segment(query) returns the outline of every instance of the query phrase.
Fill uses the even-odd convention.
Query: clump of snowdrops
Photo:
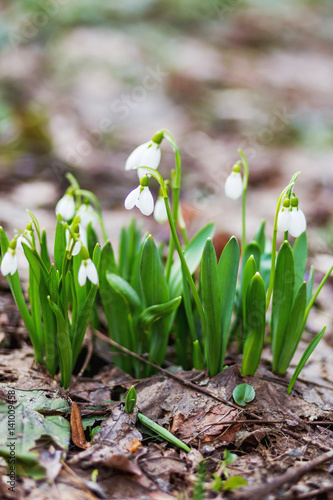
[[[225,196],[235,200],[242,198],[242,234],[241,246],[233,235],[218,260],[212,240],[214,225],[209,223],[189,241],[180,205],[181,157],[177,144],[169,131],[162,130],[132,152],[124,166],[127,171],[136,171],[138,186],[127,195],[124,204],[128,211],[136,207],[146,216],[153,214],[157,222],[169,224],[170,234],[168,245],[156,245],[152,235],[143,236],[134,221],[122,229],[118,260],[106,233],[99,202],[94,194],[81,188],[71,174],[67,175],[70,185],[56,207],[55,243],[52,257],[47,246],[47,236],[34,215],[28,211],[31,219],[24,231],[19,231],[10,242],[4,230],[0,229],[1,251],[1,271],[7,278],[13,295],[31,339],[37,363],[44,364],[53,377],[60,370],[62,387],[68,388],[88,324],[96,328],[103,327],[104,320],[111,339],[122,346],[160,366],[164,363],[170,341],[174,346],[177,363],[186,369],[207,367],[209,375],[213,376],[223,369],[227,347],[231,340],[236,340],[242,357],[241,375],[254,375],[259,364],[265,339],[271,342],[273,371],[282,375],[286,373],[303,333],[311,307],[332,270],[328,272],[314,293],[314,268],[310,268],[308,280],[304,281],[307,258],[306,220],[295,194],[295,185],[300,172],[294,175],[277,200],[272,239],[266,238],[264,221],[250,242],[246,235],[246,198],[250,168],[242,151],[225,183]],[[150,376],[152,367],[133,357],[114,352],[114,364],[138,377]],[[16,251],[22,249],[29,263],[28,304],[23,293],[18,273]],[[162,140],[167,142],[173,150],[175,163],[167,180],[159,172]],[[313,339],[305,351],[288,386],[288,393],[308,358],[324,334],[325,327]],[[149,187],[151,182],[159,183],[159,196],[155,203]],[[283,241],[277,251],[278,229],[283,233]],[[100,304],[105,314],[102,320],[98,314]],[[99,245],[98,232],[104,241]],[[269,324],[269,336],[264,335]],[[199,279],[195,272],[200,267]]]

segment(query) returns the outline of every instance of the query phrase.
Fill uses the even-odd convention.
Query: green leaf
[[[203,251],[200,276],[202,295],[205,317],[206,329],[205,334],[206,358],[208,371],[210,376],[215,376],[223,365],[224,359],[222,359],[222,346],[226,343],[226,339],[222,339],[221,331],[222,327],[222,313],[221,304],[222,302],[219,275],[215,250],[211,239],[208,238]]]
[[[52,310],[55,315],[57,323],[57,343],[60,362],[61,381],[61,385],[64,389],[68,388],[70,384],[73,367],[73,362],[72,347],[70,337],[69,327],[59,307],[48,297],[49,302]]]
[[[246,300],[248,288],[251,281],[257,271],[257,265],[256,263],[253,255],[251,255],[246,262],[243,273],[242,280],[242,311],[244,327],[245,327],[245,322],[247,306],[247,300]]]
[[[311,300],[313,291],[314,277],[314,266],[312,265],[311,264],[310,268],[308,280],[307,285],[307,306]]]
[[[280,356],[283,343],[285,337],[285,333],[289,323],[293,301],[294,291],[295,273],[294,260],[292,251],[288,241],[284,241],[280,248],[277,258],[273,294],[271,324],[272,347],[273,359],[273,371],[276,370]]]
[[[47,237],[46,232],[43,228],[41,235],[41,248],[40,246],[41,254],[41,258],[47,270],[48,268],[48,271],[51,265],[48,251],[47,242]]]
[[[235,462],[238,458],[238,455],[231,452],[226,448],[224,451],[223,456],[223,460],[224,460],[226,465],[230,465]]]
[[[257,242],[260,248],[260,249],[262,255],[265,251],[266,240],[265,233],[265,228],[266,222],[267,221],[263,220],[260,227],[258,231],[255,235],[253,239],[253,241]]]
[[[321,332],[317,334],[308,346],[302,356],[297,366],[290,382],[287,389],[287,392],[289,395],[299,375],[310,356],[320,341],[324,334],[326,329],[326,325],[321,331]]]
[[[20,281],[18,272],[15,272],[15,274],[6,276],[10,289],[16,304],[20,313],[33,345],[34,352],[37,363],[43,364],[43,347],[39,340],[39,338],[33,321],[25,301]],[[0,225],[0,238],[1,252],[2,256],[5,254],[9,246],[9,241],[5,232]]]
[[[258,270],[260,266],[261,253],[261,249],[259,245],[256,241],[252,241],[245,247],[243,256],[242,257],[242,261],[240,277],[240,281],[242,282],[244,269],[246,263],[252,255],[254,259]]]
[[[145,330],[154,322],[176,311],[180,304],[182,299],[182,296],[176,298],[162,304],[158,304],[147,308],[139,315],[138,320],[138,326],[144,330]]]
[[[305,230],[300,236],[296,238],[293,247],[293,252],[295,267],[295,279],[294,294],[295,297],[304,279],[307,257],[307,236]]]
[[[203,250],[207,239],[213,236],[215,228],[214,224],[208,224],[196,234],[186,247],[184,251],[184,256],[191,274],[193,274],[197,268],[201,260]],[[170,297],[175,297],[182,294],[182,281],[181,264],[178,256],[172,266],[169,283]]]
[[[115,274],[107,272],[106,273],[106,278],[109,284],[113,289],[116,293],[120,295],[126,303],[129,309],[131,310],[132,314],[136,315],[142,308],[141,302],[136,292],[129,284],[129,283],[119,276]]]
[[[234,389],[233,394],[233,398],[236,403],[237,404],[241,406],[246,406],[246,404],[252,402],[255,397],[255,392],[254,388],[250,385],[246,384],[240,384]]]
[[[62,270],[63,260],[65,256],[66,246],[67,246],[66,239],[66,230],[62,223],[62,218],[59,213],[57,216],[57,222],[55,234],[54,255],[56,267],[57,270],[60,271]]]
[[[266,295],[265,285],[263,280],[259,273],[256,273],[249,285],[246,300],[247,303],[245,321],[245,340],[244,344],[242,365],[241,372],[242,376],[250,375],[254,375],[258,367],[264,342],[265,330]]]
[[[187,445],[177,438],[170,432],[150,419],[139,412],[137,416],[138,416],[139,421],[151,430],[152,430],[164,439],[171,443],[175,446],[179,447],[189,453],[190,449]]]
[[[222,325],[221,333],[222,337],[222,346],[220,371],[222,369],[225,356],[226,348],[229,334],[232,311],[234,306],[237,280],[240,252],[238,241],[235,237],[232,237],[224,248],[218,263],[218,270],[221,295]]]
[[[127,413],[131,413],[134,409],[136,405],[137,399],[137,394],[134,386],[131,386],[126,396],[125,403],[124,411]]]
[[[306,306],[306,284],[304,281],[299,289],[294,302],[288,326],[285,332],[285,335],[282,344],[281,354],[276,367],[276,372],[280,374],[285,374],[300,341],[303,331],[303,322]]]
[[[223,482],[222,491],[227,491],[243,486],[247,485],[248,483],[245,479],[240,476],[232,476],[227,479],[227,480]]]
[[[146,308],[152,306],[169,302],[170,299],[168,286],[157,248],[151,236],[147,236],[143,246],[140,267],[140,271],[142,291]],[[150,360],[159,365],[163,362],[166,352],[169,336],[170,326],[170,322],[167,317],[163,317],[151,324],[150,331],[151,335],[150,354]]]

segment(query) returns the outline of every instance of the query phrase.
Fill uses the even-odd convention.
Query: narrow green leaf
[[[244,327],[245,329],[245,322],[247,306],[247,300],[246,300],[248,288],[251,281],[257,271],[257,265],[256,263],[253,255],[251,255],[246,262],[244,268],[242,280],[242,311]]]
[[[248,484],[247,480],[240,476],[231,476],[223,482],[222,491],[228,491],[239,487],[244,486]]]
[[[6,276],[10,289],[16,304],[20,313],[33,345],[34,352],[37,363],[42,364],[43,362],[43,350],[41,345],[36,331],[35,326],[27,306],[23,293],[20,281],[18,272],[15,272],[15,274]],[[9,241],[5,232],[0,225],[0,241],[2,257],[5,254],[9,246]]]
[[[224,248],[218,263],[218,270],[221,295],[222,325],[221,333],[222,337],[222,345],[221,360],[224,360],[229,333],[232,311],[234,306],[237,280],[238,270],[240,255],[240,251],[238,242],[236,238],[232,237]],[[220,370],[224,366],[220,366]]]
[[[261,253],[261,249],[259,245],[256,241],[252,241],[245,247],[244,252],[242,259],[240,278],[240,282],[242,282],[244,269],[246,263],[252,255],[254,259],[258,270],[260,266]]]
[[[187,445],[177,438],[170,432],[163,427],[153,421],[139,412],[137,416],[138,416],[139,421],[147,427],[155,432],[164,439],[187,452],[191,450]]]
[[[257,242],[260,248],[260,251],[262,255],[265,251],[266,240],[265,233],[265,228],[266,222],[267,221],[263,220],[259,229],[255,235],[253,239],[253,241]]]
[[[294,295],[296,295],[304,279],[307,257],[307,236],[305,230],[300,236],[296,238],[293,247],[293,253],[295,265],[295,278]]]
[[[208,224],[196,234],[186,247],[184,251],[184,256],[190,271],[192,275],[199,265],[201,260],[203,250],[207,239],[213,236],[215,228],[214,224]],[[172,266],[169,283],[170,297],[175,297],[182,294],[182,281],[181,264],[178,256]]]
[[[47,286],[44,279],[42,278],[39,284],[39,292],[40,304],[42,313],[44,329],[44,337],[43,341],[44,345],[46,361],[46,368],[53,377],[56,373],[58,368],[59,359],[58,355],[57,340],[57,325],[55,316],[51,308],[47,297],[49,295]]]
[[[273,359],[273,371],[276,370],[280,356],[283,343],[285,337],[285,333],[289,323],[293,302],[295,273],[294,260],[291,248],[288,242],[284,241],[280,248],[277,258],[273,294],[271,324],[272,347]]]
[[[140,299],[135,291],[129,284],[129,283],[119,276],[115,274],[107,272],[106,277],[108,282],[115,292],[119,294],[123,299],[126,303],[134,315],[138,314],[142,307]]]
[[[297,366],[290,382],[288,386],[287,393],[290,394],[293,387],[299,375],[306,363],[312,353],[320,341],[324,334],[326,329],[326,325],[321,331],[321,332],[317,334],[308,346],[302,356]]]
[[[66,241],[66,232],[65,228],[62,223],[62,218],[59,213],[57,216],[57,222],[55,234],[54,255],[55,260],[56,268],[59,272],[61,272],[67,244]]]
[[[306,307],[306,284],[304,281],[299,289],[294,302],[290,318],[290,320],[283,339],[281,353],[276,368],[276,373],[285,374],[300,341],[303,331],[303,320]]]
[[[68,388],[70,384],[73,367],[72,345],[70,339],[70,334],[67,323],[59,307],[48,297],[49,302],[52,310],[55,315],[57,323],[57,342],[60,361],[61,385],[64,389]]]
[[[251,402],[255,397],[255,392],[254,388],[250,385],[246,384],[238,384],[233,391],[233,398],[236,403],[237,404],[241,406],[246,406],[246,404]]]
[[[242,376],[250,375],[254,375],[258,367],[264,342],[265,330],[266,295],[265,285],[263,280],[259,273],[256,273],[249,285],[247,292],[246,301],[247,303],[245,321],[245,339],[243,351],[243,356],[241,372]]]
[[[311,264],[310,268],[308,280],[307,285],[307,306],[311,300],[313,291],[314,277],[314,266],[312,265]]]
[[[165,303],[170,300],[168,285],[165,276],[158,251],[152,237],[148,236],[145,241],[143,247],[140,268],[141,283],[145,306],[146,308],[152,306]],[[166,352],[168,342],[170,327],[170,322],[168,317],[163,317],[152,324],[150,328],[151,337],[150,360],[158,364],[163,362]]]
[[[41,248],[40,246],[41,252],[41,258],[47,270],[49,270],[51,263],[50,264],[50,259],[48,251],[47,242],[47,237],[46,232],[44,229],[41,234],[41,244],[40,242]]]
[[[176,311],[180,304],[182,299],[182,296],[176,298],[162,304],[158,304],[151,306],[147,308],[139,315],[138,320],[138,326],[144,330],[145,330],[154,322]]]
[[[183,296],[183,303],[184,307],[189,330],[192,342],[198,341],[197,332],[195,326],[195,322],[194,315],[192,307],[190,287],[186,278],[185,272],[184,272],[183,267],[181,270],[182,274]]]
[[[215,376],[223,365],[224,359],[221,358],[222,354],[222,338],[221,334],[222,324],[221,293],[219,276],[215,250],[211,239],[208,238],[203,251],[200,276],[203,303],[206,322],[205,340],[206,350],[206,358],[208,371],[210,376]]]

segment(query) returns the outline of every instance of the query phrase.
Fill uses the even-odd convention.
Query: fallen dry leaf
[[[74,444],[78,447],[82,449],[86,449],[92,445],[86,441],[86,440],[82,423],[81,415],[78,407],[76,403],[72,402],[70,419],[71,433],[71,437]]]

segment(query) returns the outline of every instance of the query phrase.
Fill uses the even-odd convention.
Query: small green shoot
[[[127,413],[132,413],[136,405],[137,399],[137,394],[134,386],[131,386],[126,396],[125,403],[124,411]]]
[[[172,444],[182,449],[189,453],[190,449],[187,445],[177,438],[170,432],[163,427],[153,421],[139,412],[137,416],[140,422],[158,435]]]

